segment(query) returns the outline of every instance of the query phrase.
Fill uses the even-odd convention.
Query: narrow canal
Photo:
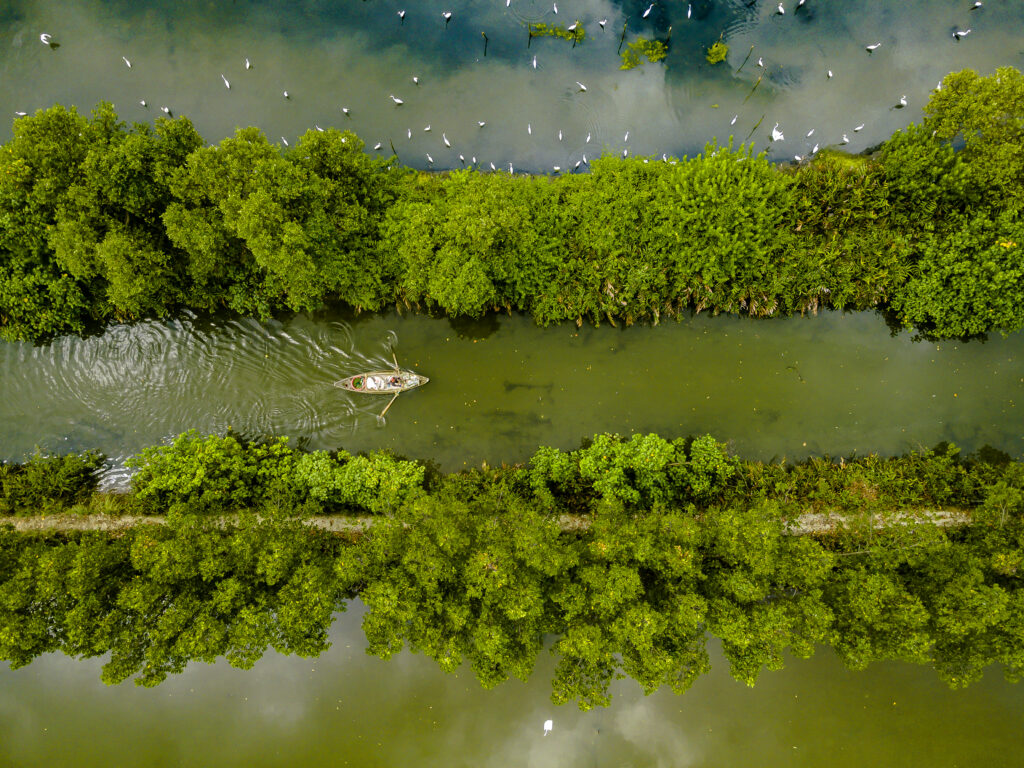
[[[280,322],[186,320],[115,326],[92,338],[63,337],[48,345],[0,344],[0,424],[4,459],[19,459],[38,445],[46,450],[98,448],[113,457],[111,478],[120,478],[123,458],[188,429],[219,434],[230,428],[247,435],[286,434],[317,449],[343,447],[352,452],[385,447],[408,457],[435,460],[448,470],[475,464],[522,460],[543,444],[570,449],[597,432],[657,432],[667,437],[712,433],[744,457],[765,459],[875,452],[894,454],[949,439],[969,451],[988,443],[1015,456],[1024,452],[1021,410],[1024,391],[1024,334],[990,338],[987,342],[915,342],[907,332],[894,336],[876,314],[830,314],[765,321],[701,316],[652,328],[536,327],[529,318],[501,316],[464,324],[420,316],[299,316]],[[383,421],[377,418],[387,398],[343,392],[332,383],[362,370],[391,366],[391,347],[401,363],[432,378],[427,386],[400,396]]]

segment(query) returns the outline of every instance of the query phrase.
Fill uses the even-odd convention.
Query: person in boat
[[[396,375],[389,376],[389,384],[392,386],[401,386],[401,381],[400,377]]]

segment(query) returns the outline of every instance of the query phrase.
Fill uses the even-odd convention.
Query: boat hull
[[[335,382],[335,386],[351,392],[371,394],[392,394],[413,389],[428,382],[429,378],[411,371],[399,370],[373,371],[352,376]]]

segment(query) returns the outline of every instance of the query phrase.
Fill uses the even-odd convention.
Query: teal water
[[[920,116],[929,94],[946,73],[968,67],[985,73],[1006,64],[1024,68],[1024,4],[992,0],[973,13],[968,2],[858,0],[787,2],[788,13],[779,16],[774,2],[661,0],[644,19],[647,1],[563,0],[556,16],[551,0],[501,0],[330,2],[319,0],[238,0],[232,3],[106,0],[14,0],[0,6],[0,115],[8,117],[61,103],[89,110],[99,100],[113,101],[125,121],[153,122],[162,106],[191,118],[208,141],[217,142],[240,126],[259,125],[273,141],[290,141],[316,126],[350,128],[388,153],[392,142],[402,162],[417,167],[451,168],[475,161],[483,168],[553,171],[608,151],[651,155],[697,153],[710,138],[751,140],[780,160],[838,144],[845,133],[854,152],[873,145]],[[665,39],[673,28],[666,61],[623,72],[617,50],[626,23],[625,44],[639,37]],[[580,46],[555,38],[527,39],[526,22],[568,26],[578,19],[588,35]],[[707,65],[704,51],[719,37],[731,47],[726,63]],[[778,122],[786,140],[770,146],[771,127]],[[38,41],[44,31],[61,45],[53,51]],[[955,43],[951,31],[969,28],[972,34]],[[10,136],[10,125],[0,120],[0,140]],[[446,9],[454,14],[447,26],[440,14]],[[883,45],[869,55],[864,46],[879,42]],[[904,94],[909,107],[894,108]],[[405,101],[396,108],[390,93]]]

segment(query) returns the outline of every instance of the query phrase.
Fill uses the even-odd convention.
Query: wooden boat
[[[336,382],[334,385],[348,391],[373,394],[397,394],[426,384],[430,378],[411,371],[395,369],[387,371],[375,371],[354,375]]]

